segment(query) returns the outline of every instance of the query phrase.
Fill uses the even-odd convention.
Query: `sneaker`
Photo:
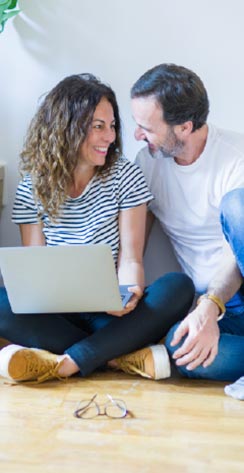
[[[47,351],[39,349],[29,348],[11,344],[7,346],[0,351],[0,375],[2,376],[18,382],[23,381],[34,381],[40,383],[44,381],[56,378],[61,379],[65,379],[58,375],[58,370],[62,363],[57,361],[57,356]]]
[[[138,374],[143,377],[152,379],[156,380],[168,378],[170,376],[171,372],[169,357],[166,349],[164,345],[160,344],[151,346],[145,348],[123,356],[116,359],[115,360],[117,367],[126,373],[131,374]]]
[[[4,348],[6,346],[11,344],[11,342],[6,339],[2,338],[0,338],[0,349]]]

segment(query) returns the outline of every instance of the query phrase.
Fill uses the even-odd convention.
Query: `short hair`
[[[37,201],[41,203],[43,210],[49,214],[51,218],[55,218],[58,214],[59,209],[67,197],[67,189],[73,181],[73,174],[79,158],[79,150],[87,135],[95,110],[101,99],[106,98],[113,108],[115,123],[115,140],[109,147],[104,166],[97,168],[97,172],[109,171],[112,165],[122,153],[121,124],[116,96],[111,87],[103,83],[92,74],[86,73],[68,76],[56,85],[44,98],[32,121],[28,130],[23,150],[22,149],[20,167],[22,175],[29,173],[32,179],[34,195]]]
[[[194,131],[202,127],[206,122],[209,111],[209,102],[207,92],[200,78],[192,71],[184,67],[173,64],[169,64],[165,63],[154,67],[146,72],[136,81],[131,90],[131,98],[144,97],[153,96],[162,108],[163,116],[166,123],[170,125],[174,125],[181,124],[187,121],[192,121]]]

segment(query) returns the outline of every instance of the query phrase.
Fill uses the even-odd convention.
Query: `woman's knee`
[[[171,273],[172,277],[175,281],[175,296],[179,301],[182,307],[182,315],[185,316],[189,311],[194,299],[195,293],[195,288],[192,280],[190,277],[183,273]]]
[[[194,285],[190,277],[183,273],[177,272],[170,272],[157,279],[153,284],[154,288],[164,292],[173,294],[175,298],[176,297],[182,297],[188,300],[193,300],[195,294],[195,290]]]
[[[168,273],[157,279],[153,284],[146,288],[144,296],[144,302],[147,306],[160,313],[164,319],[166,317],[172,321],[171,325],[182,319],[188,312],[192,304],[195,290],[192,282],[190,278],[184,274],[180,273]]]

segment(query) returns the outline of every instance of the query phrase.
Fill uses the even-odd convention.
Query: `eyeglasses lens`
[[[117,399],[114,399],[113,402],[111,400],[110,402],[106,404],[106,413],[109,417],[118,418],[124,417],[126,414],[126,407],[125,403],[121,400]]]
[[[88,405],[87,401],[81,401],[77,410],[77,416],[86,419],[90,419],[96,417],[98,414],[98,409],[95,403],[95,402],[90,403],[90,405]]]

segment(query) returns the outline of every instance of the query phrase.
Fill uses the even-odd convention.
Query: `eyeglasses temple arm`
[[[79,408],[75,410],[74,415],[77,417],[79,417],[78,413],[83,413],[87,411],[87,410],[90,406],[92,402],[93,402],[97,395],[97,392],[91,399],[88,403],[87,405],[80,409]]]

